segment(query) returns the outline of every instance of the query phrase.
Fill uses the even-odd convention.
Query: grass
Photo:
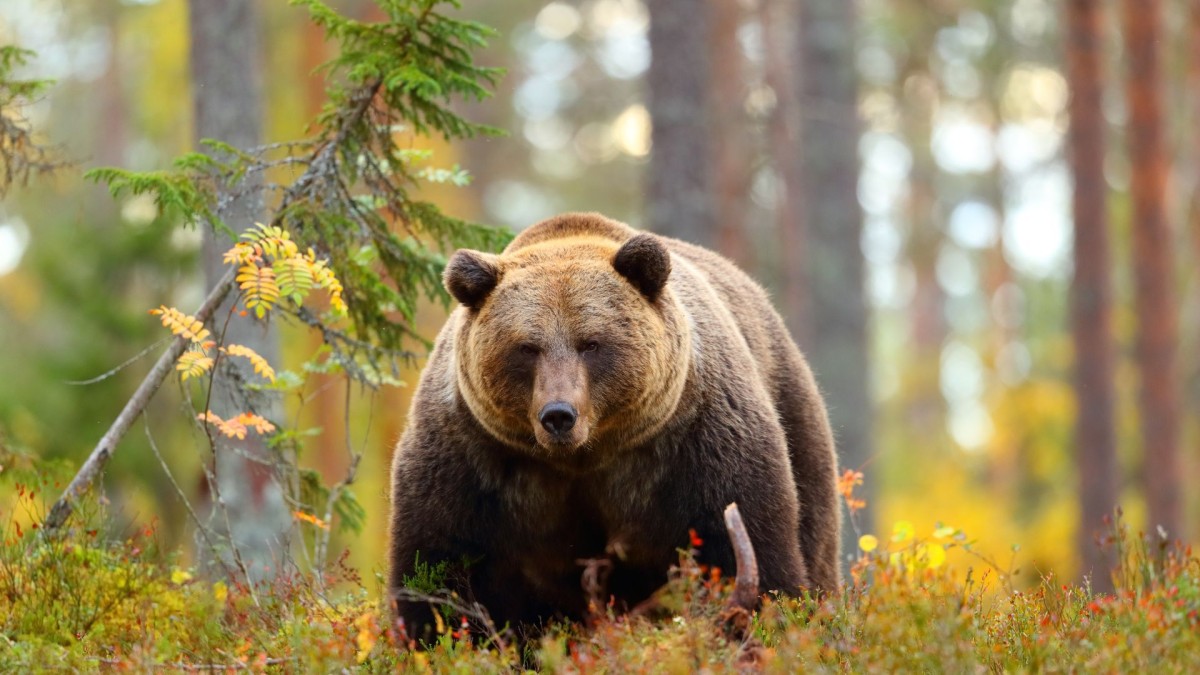
[[[971,549],[964,535],[944,528],[923,539],[902,524],[886,544],[868,539],[842,593],[821,599],[768,597],[749,623],[731,626],[724,610],[730,584],[691,562],[686,552],[650,616],[618,617],[602,610],[589,625],[556,625],[539,641],[521,647],[499,636],[478,635],[450,620],[436,643],[419,650],[393,625],[380,601],[382,584],[337,563],[324,580],[338,590],[326,592],[312,575],[293,571],[255,588],[206,577],[177,565],[178,554],[158,549],[154,526],[114,537],[81,525],[59,540],[46,541],[28,521],[39,496],[19,485],[14,513],[0,513],[0,672],[245,670],[291,672],[515,672],[526,670],[577,673],[630,672],[839,671],[1128,671],[1193,672],[1200,669],[1200,561],[1187,546],[1128,534],[1118,522],[1110,542],[1120,563],[1114,573],[1117,592],[1105,595],[1049,577],[1024,592],[1009,588],[1005,573],[986,561],[945,553]]]

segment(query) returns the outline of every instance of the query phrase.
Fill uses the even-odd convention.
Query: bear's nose
[[[577,412],[573,406],[566,402],[559,401],[549,403],[543,407],[538,416],[539,421],[548,432],[557,435],[561,435],[572,429],[576,423]]]

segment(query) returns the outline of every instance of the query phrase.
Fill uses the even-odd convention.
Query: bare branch
[[[754,610],[758,602],[759,590],[759,577],[755,552],[736,503],[731,503],[725,509],[724,518],[736,559],[736,578],[734,591],[729,602],[729,608],[741,608],[749,612]]]
[[[52,507],[42,530],[48,534],[55,534],[72,514],[75,504],[82,494],[88,490],[102,470],[120,441],[144,409],[190,343],[189,339],[179,336],[160,357],[63,493]],[[231,268],[214,287],[195,314],[195,318],[201,322],[207,321],[233,287],[235,270]]]
[[[43,526],[43,531],[47,536],[56,534],[72,513],[75,503],[83,493],[87,491],[105,466],[116,446],[148,404],[190,342],[182,337],[177,337],[170,347],[158,360],[52,508]],[[314,150],[314,156],[306,171],[285,194],[276,212],[276,220],[286,211],[288,205],[304,197],[307,191],[314,187],[314,183],[337,173],[337,151],[358,119],[369,113],[370,105],[382,84],[376,80],[364,86],[351,97],[352,106],[339,117],[334,135],[318,149]],[[232,267],[215,285],[194,316],[198,320],[206,323],[235,284],[235,271]]]

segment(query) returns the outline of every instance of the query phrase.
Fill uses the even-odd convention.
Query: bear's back
[[[541,221],[523,230],[504,250],[505,255],[533,245],[553,240],[577,237],[597,237],[611,240],[619,244],[638,233],[626,224],[608,218],[598,213],[591,212],[563,214]]]

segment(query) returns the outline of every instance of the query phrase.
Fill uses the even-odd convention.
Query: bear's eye
[[[535,345],[529,344],[521,344],[518,348],[519,352],[524,355],[529,356],[537,355],[539,353],[539,349]]]
[[[599,348],[598,342],[594,341],[588,341],[583,344],[578,351],[585,353],[596,352]]]

